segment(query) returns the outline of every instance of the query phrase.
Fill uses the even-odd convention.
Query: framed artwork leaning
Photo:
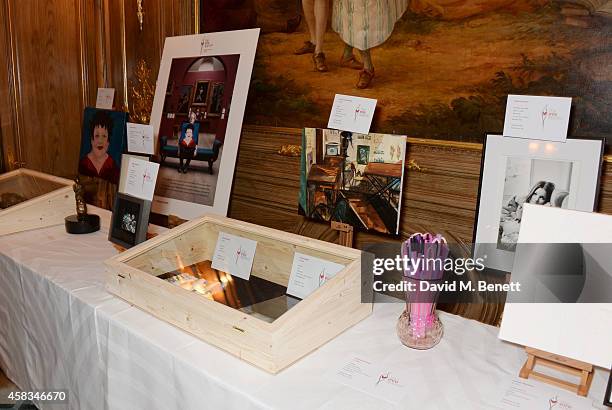
[[[145,241],[148,227],[149,214],[150,214],[151,201],[149,201],[118,192],[115,199],[109,232],[109,241],[124,247],[129,248]]]
[[[165,215],[172,214],[184,219],[192,219],[208,212],[226,216],[246,102],[259,34],[259,29],[252,29],[166,38],[156,88],[151,118],[156,144],[153,161],[160,163],[155,195],[152,205],[153,212]],[[168,83],[178,84],[167,95]],[[168,107],[177,107],[175,112],[168,111]],[[190,112],[189,119],[181,116]],[[214,115],[210,115],[209,109],[214,110]]]
[[[515,251],[521,224],[523,205],[527,203],[550,207],[586,211],[593,211],[596,206],[605,143],[604,139],[569,139],[564,143],[505,137],[498,135],[487,135],[483,150],[481,175],[475,222],[474,241],[474,257],[484,257],[487,268],[509,273],[512,269]]]
[[[403,190],[406,147],[406,137],[401,135],[381,134],[361,134],[329,129],[306,128],[303,132],[302,146],[301,185],[299,203],[299,211],[307,217],[319,221],[326,222],[335,221],[347,223],[360,230],[395,235],[399,234],[399,222]]]
[[[126,135],[127,113],[118,111],[114,111],[87,107],[84,111],[81,144],[78,169],[79,174],[104,179],[113,184],[118,184],[120,174],[121,156],[127,147]]]

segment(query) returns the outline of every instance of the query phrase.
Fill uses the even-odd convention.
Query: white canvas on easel
[[[499,338],[511,342],[578,360],[608,369],[612,360],[612,303],[579,303],[573,304],[553,303],[506,303]],[[518,243],[612,243],[612,215],[585,212],[525,204]]]

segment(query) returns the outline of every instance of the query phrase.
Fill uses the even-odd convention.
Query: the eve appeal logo
[[[556,110],[552,109],[547,105],[545,105],[541,113],[542,124],[542,128],[545,128],[546,122],[550,119],[554,120],[558,119],[558,114]]]
[[[399,386],[399,380],[391,375],[391,372],[385,372],[387,373],[382,373],[380,374],[376,383],[377,386],[382,383],[385,383],[397,386]]]
[[[248,258],[248,254],[247,251],[240,246],[236,251],[235,258],[235,264],[237,265],[239,261],[239,259],[246,259]]]
[[[572,406],[559,400],[557,395],[554,395],[556,396],[550,398],[549,401],[549,410],[551,410],[554,408],[570,410],[572,409]]]
[[[367,113],[365,109],[361,107],[362,106],[358,104],[355,109],[354,114],[354,121],[357,121],[357,118],[360,117],[365,116]]]
[[[204,37],[201,41],[201,48],[200,53],[203,54],[214,46],[213,44],[208,38]]]

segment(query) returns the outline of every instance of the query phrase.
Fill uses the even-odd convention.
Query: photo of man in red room
[[[159,133],[159,158],[160,166],[156,194],[160,196],[209,206],[213,206],[220,161],[222,153],[231,101],[240,55],[215,56],[177,58],[172,60]],[[186,96],[187,89],[191,93]]]

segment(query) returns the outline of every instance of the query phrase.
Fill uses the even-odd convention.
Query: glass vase
[[[435,311],[436,303],[439,291],[416,291],[414,292],[407,292],[406,299],[406,307],[403,313],[399,317],[397,325],[397,333],[399,338],[403,344],[411,348],[422,350],[433,348],[441,340],[443,333],[443,326]]]

